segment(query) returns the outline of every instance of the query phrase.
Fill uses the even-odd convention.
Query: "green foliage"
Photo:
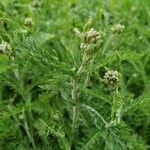
[[[0,146],[0,150],[146,150],[150,149],[150,65],[150,25],[149,21],[150,15],[150,0],[138,0],[134,1],[128,0],[92,0],[37,0],[33,1],[29,0],[4,0],[0,2],[0,43],[7,42],[11,47],[11,54],[4,53],[5,47],[0,46]],[[104,78],[105,74],[109,70],[118,71],[116,87],[110,86],[106,83]],[[97,34],[98,38],[92,39],[94,35],[88,35],[88,42],[84,38],[85,34],[91,29]],[[90,45],[89,49],[81,49],[81,42]],[[119,24],[118,28],[116,27],[115,32],[111,29]],[[100,38],[100,45],[97,44]],[[90,41],[97,41],[92,43]]]

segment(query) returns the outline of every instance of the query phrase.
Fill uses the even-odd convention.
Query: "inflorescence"
[[[125,26],[120,24],[118,24],[114,25],[111,29],[111,31],[115,33],[119,33],[123,32],[123,31],[125,28]]]
[[[112,87],[116,87],[118,85],[119,79],[119,75],[118,71],[109,70],[105,73],[104,77],[104,81],[106,84],[111,86]]]
[[[99,32],[95,30],[92,28],[81,35],[83,35],[83,41],[80,45],[80,48],[85,51],[89,51],[88,50],[93,48],[91,47],[97,46],[100,41],[101,43],[103,35],[102,32]]]
[[[5,55],[10,55],[11,51],[11,47],[10,44],[6,43],[8,42],[3,41],[0,45],[0,53],[7,54]]]

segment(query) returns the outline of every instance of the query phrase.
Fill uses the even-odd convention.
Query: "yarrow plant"
[[[70,1],[62,0],[48,1],[50,0],[16,0],[14,1],[6,0],[0,2],[0,88],[0,150],[98,150],[145,150],[149,149],[150,129],[150,123],[149,119],[150,113],[149,97],[150,73],[149,29],[148,24],[149,20],[148,1],[144,0],[134,2],[130,0],[112,1],[92,1],[88,0],[82,1],[74,0]],[[137,12],[132,10],[133,6],[136,7]]]

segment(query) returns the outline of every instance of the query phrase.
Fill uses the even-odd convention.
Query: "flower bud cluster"
[[[119,33],[123,32],[123,31],[125,27],[126,26],[119,24],[114,25],[111,29],[111,31],[115,33]]]
[[[119,81],[119,73],[117,71],[109,70],[105,73],[104,78],[105,83],[113,87],[116,87]]]
[[[83,34],[83,41],[80,46],[80,48],[84,50],[84,51],[88,51],[86,50],[90,49],[90,47],[91,47],[98,44],[99,40],[100,42],[102,38],[102,33],[97,31],[92,28],[90,30],[84,33]]]
[[[25,17],[24,24],[26,26],[32,26],[33,25],[33,21],[32,18],[28,17],[26,19]]]
[[[11,47],[9,43],[8,45],[8,43],[3,41],[0,45],[0,53],[7,54],[9,55],[11,52]]]
[[[36,8],[40,7],[41,3],[37,0],[34,0],[32,3],[32,7]]]
[[[100,32],[95,31],[92,27],[89,31],[85,32],[84,37],[85,42],[88,43],[97,43],[98,41],[101,37]]]

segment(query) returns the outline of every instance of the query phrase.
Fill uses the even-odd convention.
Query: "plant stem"
[[[72,100],[75,100],[76,102],[77,96],[77,82],[74,78],[72,81]]]
[[[3,97],[2,93],[3,89],[1,85],[0,87],[0,107],[2,104],[2,97]]]
[[[74,139],[75,135],[75,130],[77,119],[77,108],[78,110],[77,105],[77,82],[74,78],[72,81],[72,99],[75,103],[75,106],[73,106],[73,115],[72,130],[72,135],[70,140],[71,146]]]
[[[30,122],[33,118],[32,118],[32,111],[31,111],[31,96],[30,93],[27,92],[27,91],[25,93],[23,93],[23,97],[25,102],[25,108],[28,111],[29,114],[26,113],[26,115],[25,115],[25,112],[24,112],[25,118],[24,118],[24,124],[23,124],[24,125],[24,129],[25,129],[26,133],[30,141],[31,141],[31,143],[34,150],[36,150],[35,142],[34,142],[34,138],[32,132],[31,133],[29,128],[30,126],[28,124],[27,116],[26,115],[28,115],[28,118],[30,119]],[[32,131],[32,130],[31,130]]]
[[[87,73],[84,85],[86,87],[87,86],[90,79],[90,72],[87,72]],[[90,63],[91,67],[93,65],[95,58],[95,56],[91,59]]]
[[[87,74],[86,79],[84,85],[86,87],[88,83],[90,77],[90,73],[88,71]]]
[[[119,124],[121,120],[121,113],[122,107],[123,105],[122,100],[119,94],[118,88],[116,88],[115,92],[114,90],[113,100],[112,109],[111,118],[111,122],[115,122]]]
[[[78,103],[77,98],[78,100],[77,89],[77,81],[74,77],[74,79],[72,79],[72,100],[74,101],[75,105],[73,108],[73,115],[72,130],[72,135],[70,140],[71,146],[74,139],[75,135],[76,126],[78,115]],[[81,73],[83,69],[87,59],[87,53],[84,53],[83,56],[82,62],[76,74],[76,77],[78,77]]]
[[[85,53],[84,52],[82,61],[81,65],[78,70],[76,74],[76,76],[79,76],[82,71],[87,59],[87,53]]]
[[[35,142],[34,141],[33,137],[32,137],[30,132],[29,129],[27,121],[27,119],[25,117],[24,124],[24,128],[26,132],[26,133],[28,136],[28,137],[32,144],[33,149],[36,150]]]

